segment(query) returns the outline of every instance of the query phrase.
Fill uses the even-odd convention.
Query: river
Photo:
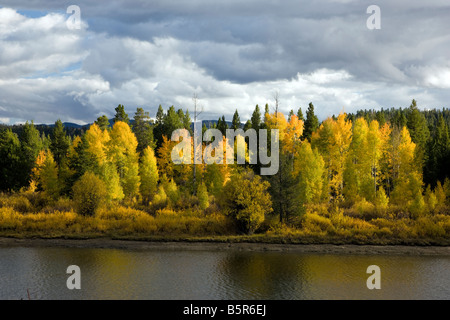
[[[225,250],[187,250],[92,248],[30,247],[0,247],[0,299],[106,299],[162,299],[167,300],[190,299],[253,300],[381,299],[450,299],[450,255],[345,254]],[[372,275],[366,272],[371,264],[379,267],[380,289],[368,289],[366,281]],[[68,289],[67,281],[71,274],[66,271],[69,265],[78,265],[80,289]]]

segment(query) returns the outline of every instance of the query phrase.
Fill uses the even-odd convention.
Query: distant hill
[[[63,122],[64,128],[67,134],[72,137],[80,136],[87,130],[93,124],[91,123],[84,125],[80,125],[75,123],[67,122]],[[51,134],[55,124],[35,124],[36,129],[42,134],[44,134],[47,136]],[[23,124],[19,124],[11,125],[0,124],[0,130],[6,129],[10,129],[17,134],[20,135],[23,128]],[[212,127],[217,124],[218,120],[202,120],[202,125],[204,124],[208,129]],[[114,119],[109,119],[110,127],[114,126]],[[225,121],[231,129],[232,122],[230,121]],[[132,118],[130,121],[130,125],[134,125],[134,121]],[[193,131],[194,127],[193,121],[191,124],[191,128]],[[243,124],[240,125],[243,126]]]

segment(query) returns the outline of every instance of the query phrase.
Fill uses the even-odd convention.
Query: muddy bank
[[[103,248],[137,250],[215,250],[262,251],[276,251],[297,252],[327,254],[384,254],[407,255],[450,255],[450,246],[418,246],[396,245],[359,245],[347,244],[343,245],[321,244],[283,244],[249,243],[241,242],[237,243],[211,242],[179,241],[146,241],[124,240],[116,240],[103,238],[82,240],[74,239],[39,239],[0,238],[0,248],[15,247],[57,247],[80,248]]]

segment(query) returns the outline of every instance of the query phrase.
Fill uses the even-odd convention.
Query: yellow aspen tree
[[[352,138],[352,122],[346,119],[346,114],[340,113],[336,120],[328,118],[322,123],[317,131],[313,133],[311,140],[313,147],[317,147],[325,161],[325,166],[328,172],[328,180],[330,200],[334,200],[335,202],[339,202],[343,200],[344,172],[349,149]]]
[[[33,168],[33,174],[34,180],[38,182],[38,186],[50,197],[55,200],[59,197],[61,189],[58,178],[58,168],[56,163],[50,150],[41,150],[38,155],[35,168]]]
[[[396,171],[396,176],[394,182],[394,187],[391,196],[391,202],[410,212],[413,217],[416,217],[424,210],[425,204],[422,194],[422,185],[423,185],[421,172],[418,172],[415,162],[415,152],[416,144],[412,140],[408,130],[405,125],[400,132],[399,141],[395,155],[397,156],[394,163],[394,167]]]
[[[344,174],[345,185],[344,192],[345,199],[351,204],[366,196],[363,191],[364,187],[371,178],[371,171],[370,162],[368,158],[368,136],[369,128],[365,119],[361,117],[356,119],[352,131],[352,140],[349,149],[349,153]]]
[[[390,193],[392,179],[391,178],[391,163],[390,159],[391,141],[391,137],[392,129],[390,125],[386,122],[379,130],[380,144],[381,153],[379,163],[379,168],[378,175],[379,181],[383,186],[384,191],[387,193],[388,197]]]
[[[379,182],[380,184],[381,175],[380,160],[383,153],[383,137],[377,120],[372,120],[369,125],[369,129],[367,139],[367,143],[368,151],[367,155],[369,159],[370,165],[370,171],[371,179],[365,187],[365,191],[366,199],[373,202],[376,198]]]
[[[140,192],[144,203],[147,204],[152,200],[157,191],[158,182],[159,178],[159,174],[157,166],[157,161],[152,147],[148,146],[144,150],[141,158],[140,169],[140,175],[141,181],[140,188]]]
[[[110,135],[108,130],[101,130],[99,126],[94,123],[89,128],[86,132],[85,137],[88,144],[87,152],[89,152],[96,160],[99,167],[101,167],[108,159],[108,144],[111,139]]]
[[[90,169],[102,179],[105,185],[107,192],[107,200],[121,200],[124,198],[124,194],[115,160],[115,154],[111,153],[111,138],[109,130],[103,130],[95,123],[90,126],[85,135],[85,140],[87,144],[85,151],[90,159],[94,159],[94,165]],[[77,142],[78,145],[81,142]]]
[[[294,154],[297,148],[296,147],[301,143],[300,139],[303,133],[304,125],[303,121],[298,119],[297,115],[292,115],[289,122],[288,122],[286,127],[286,131],[284,135],[284,151],[290,154]]]
[[[139,159],[137,151],[136,152],[138,143],[136,137],[127,123],[120,121],[116,121],[110,133],[111,139],[109,142],[109,152],[112,157],[113,162],[116,164],[118,171],[122,188],[125,196],[128,200],[133,201],[139,194],[140,179],[139,174]]]
[[[311,203],[320,203],[322,200],[325,171],[325,164],[322,157],[319,153],[317,149],[312,149],[310,144],[306,139],[298,148],[297,156],[294,160],[294,170],[293,174],[299,177],[298,181],[299,199],[304,206]]]

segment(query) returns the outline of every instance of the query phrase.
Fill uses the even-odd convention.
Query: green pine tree
[[[237,109],[236,110],[233,116],[232,122],[231,129],[237,130],[237,129],[241,128],[241,123],[239,115]]]
[[[317,117],[314,112],[314,105],[310,102],[309,105],[306,115],[306,119],[304,125],[303,138],[308,140],[309,142],[311,139],[311,134],[317,130],[319,126],[319,122]]]
[[[58,166],[61,166],[62,161],[66,158],[68,151],[70,145],[69,138],[66,134],[63,123],[59,118],[55,123],[51,136],[50,149],[52,152],[55,161]]]
[[[114,122],[121,121],[126,123],[129,124],[129,119],[128,115],[125,111],[125,107],[123,105],[119,104],[118,107],[115,108],[116,113],[114,118]]]

